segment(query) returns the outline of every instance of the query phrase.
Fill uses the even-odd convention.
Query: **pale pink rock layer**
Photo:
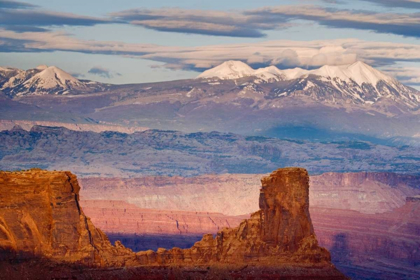
[[[98,124],[78,123],[55,122],[53,121],[41,121],[19,120],[0,120],[0,131],[13,129],[16,126],[18,126],[25,130],[30,131],[32,127],[38,125],[42,126],[59,127],[64,127],[71,130],[78,131],[90,131],[95,132],[114,131],[124,133],[132,133],[140,131],[144,131],[149,128],[136,126],[137,127],[127,127],[119,125],[103,123]]]
[[[119,200],[128,202],[142,208],[198,212],[214,212],[232,216],[248,214],[259,209],[257,198],[259,194],[260,184],[260,178],[265,175],[255,174],[228,174],[224,175],[205,175],[187,178],[179,177],[152,176],[126,179],[122,178],[83,178],[79,180],[82,186],[81,197],[85,200]],[[353,210],[370,214],[387,212],[404,205],[406,197],[420,194],[420,177],[390,173],[361,173],[327,173],[310,177],[311,188],[309,197],[311,206]]]
[[[321,245],[331,251],[335,262],[342,265],[341,269],[346,272],[351,272],[359,268],[359,275],[366,278],[379,276],[370,272],[387,274],[395,278],[405,275],[412,277],[420,274],[420,270],[414,264],[420,262],[420,251],[415,249],[420,247],[420,197],[407,197],[407,203],[401,207],[389,212],[377,214],[364,214],[353,210],[337,209],[318,207],[311,207],[310,211],[316,235]],[[189,212],[151,209],[142,209],[122,201],[101,201],[81,201],[83,208],[94,224],[106,232],[128,237],[127,244],[133,245],[140,241],[147,240],[147,244],[152,248],[161,243],[161,236],[182,237],[186,240],[196,240],[196,234],[215,233],[224,225],[230,228],[237,227],[245,217],[226,216],[219,213],[203,212]],[[143,236],[148,236],[145,240]]]

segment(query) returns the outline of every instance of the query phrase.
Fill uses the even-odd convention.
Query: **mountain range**
[[[293,81],[292,84],[285,88],[277,88],[273,89],[269,96],[273,98],[294,95],[304,95],[309,96],[316,100],[334,103],[339,103],[340,101],[367,104],[372,104],[389,99],[403,104],[412,109],[418,109],[420,104],[420,96],[419,92],[398,82],[397,80],[360,61],[354,63],[349,65],[335,66],[330,66],[326,65],[318,69],[312,70],[307,70],[300,68],[281,70],[274,66],[271,66],[255,70],[243,62],[237,61],[227,61],[216,67],[208,70],[199,75],[198,78],[212,80],[235,80],[245,78],[251,78],[255,84],[264,83],[273,83],[281,81]]]
[[[324,66],[318,69],[309,70],[298,68],[281,70],[274,66],[255,69],[240,61],[227,61],[202,73],[196,79],[140,84],[117,85],[105,84],[84,80],[79,80],[57,67],[40,66],[26,71],[13,68],[0,68],[0,120],[27,120],[85,124],[90,123],[129,127],[144,127],[167,130],[178,130],[186,132],[209,131],[231,132],[248,135],[258,135],[283,138],[308,139],[316,141],[385,139],[400,143],[420,143],[420,92],[360,61],[350,65],[334,66]]]

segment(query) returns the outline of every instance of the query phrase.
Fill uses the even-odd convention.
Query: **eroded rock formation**
[[[243,221],[237,228],[226,228],[218,232],[215,238],[210,234],[205,235],[202,240],[196,243],[192,248],[183,250],[176,248],[169,250],[160,249],[156,252],[150,251],[137,253],[141,262],[153,264],[182,263],[213,263],[217,262],[232,263],[258,263],[269,264],[297,262],[302,263],[330,263],[330,254],[326,249],[319,247],[314,232],[309,213],[309,177],[306,169],[296,168],[284,168],[274,172],[269,176],[262,179],[262,188],[260,194],[260,210],[251,215],[250,219]]]
[[[0,251],[5,258],[15,258],[17,253],[19,258],[30,256],[41,256],[60,261],[79,262],[89,265],[110,266],[120,266],[130,264],[136,261],[134,253],[120,244],[112,246],[104,233],[93,225],[89,218],[85,216],[79,204],[79,192],[80,188],[75,175],[68,172],[51,172],[39,170],[32,170],[20,172],[0,172]]]
[[[310,177],[310,209],[311,217],[319,244],[331,252],[333,262],[339,269],[355,279],[390,278],[395,279],[408,278],[419,279],[420,247],[420,197],[415,195],[419,190],[419,177],[415,176],[386,173],[328,173]],[[100,195],[100,190],[108,186],[102,195],[111,198],[118,194],[122,197],[129,194],[133,202],[139,202],[142,206],[156,207],[159,202],[158,197],[175,209],[198,207],[206,207],[220,211],[234,204],[234,212],[245,208],[241,204],[250,205],[252,192],[255,201],[259,187],[257,178],[262,175],[208,175],[190,178],[148,177],[128,180],[99,178],[81,179],[88,189],[85,194]],[[214,227],[209,219],[200,219],[196,212],[184,212],[169,210],[143,209],[121,204],[126,210],[117,208],[116,202],[99,201],[81,202],[85,211],[95,224],[105,231],[114,240],[122,240],[125,245],[131,248],[164,248],[178,247],[187,248],[202,237],[188,234],[202,232],[200,228],[206,228],[206,232],[216,234],[218,230]],[[165,215],[179,219],[183,228],[180,233],[176,233],[176,222]],[[242,220],[231,217],[229,221],[230,227],[237,227]],[[193,205],[194,189],[200,194],[197,205]],[[145,227],[137,227],[136,219],[140,219],[143,214]],[[211,212],[209,216],[219,225],[220,220]],[[160,231],[156,235],[147,230],[159,227]],[[116,190],[111,189],[111,182],[115,182]],[[258,207],[258,200],[250,207]]]
[[[260,210],[251,215],[250,219],[244,220],[237,228],[225,228],[218,232],[215,239],[212,234],[205,234],[202,239],[189,249],[174,248],[169,250],[161,248],[156,251],[147,251],[134,253],[119,242],[112,246],[107,237],[102,231],[94,227],[89,218],[84,215],[79,203],[79,186],[75,176],[69,172],[50,172],[39,170],[34,170],[19,172],[0,172],[0,249],[2,260],[29,258],[47,258],[48,262],[55,262],[71,264],[76,263],[103,269],[113,267],[162,266],[175,265],[180,267],[197,266],[212,266],[230,273],[225,265],[251,265],[257,273],[265,273],[264,267],[291,278],[310,276],[315,279],[345,279],[343,275],[334,268],[330,261],[330,255],[327,250],[318,246],[309,214],[309,178],[306,170],[299,168],[286,168],[277,170],[262,180],[262,187],[260,197]],[[7,266],[5,271],[15,271],[20,268],[28,272],[28,266],[18,266],[14,269]],[[169,272],[161,271],[161,275]]]

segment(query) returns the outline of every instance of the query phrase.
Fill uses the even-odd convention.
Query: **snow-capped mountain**
[[[254,70],[245,63],[236,61],[229,61],[206,71],[196,78],[214,81],[217,80],[234,80],[243,79],[236,84],[252,83],[254,86],[247,86],[248,89],[260,84],[272,84],[269,91],[265,90],[264,95],[270,99],[291,96],[308,96],[317,101],[332,103],[348,103],[367,104],[371,105],[377,103],[392,101],[402,104],[412,109],[420,108],[420,93],[415,89],[405,86],[392,77],[360,61],[354,63],[349,65],[333,66],[325,65],[318,69],[311,70],[307,70],[299,68],[281,70],[274,66]]]
[[[0,68],[0,90],[10,97],[17,96],[55,94],[55,95],[72,94],[77,94],[91,92],[99,90],[100,83],[81,81],[59,68],[54,66],[41,65],[33,69],[25,70],[10,68]]]
[[[32,92],[36,94],[42,94],[49,93],[53,91],[56,94],[64,94],[69,93],[70,90],[83,90],[87,87],[83,83],[69,74],[58,68],[54,66],[50,67],[46,68],[29,79],[22,84],[23,88],[27,89],[27,91]],[[20,95],[21,93],[16,94]]]
[[[16,68],[4,67],[0,67],[0,90],[1,88],[5,82],[6,82],[11,78],[15,76],[24,71]]]
[[[308,70],[298,68],[282,70],[272,66],[255,70],[241,62],[230,61],[205,72],[197,79],[172,81],[141,84],[109,85],[80,80],[55,67],[40,66],[26,71],[10,68],[0,68],[0,115],[33,121],[38,115],[44,120],[64,119],[69,122],[76,120],[117,123],[121,125],[134,124],[144,127],[189,131],[220,131],[242,133],[249,135],[258,134],[279,137],[287,137],[307,135],[305,130],[326,131],[332,135],[343,133],[349,133],[379,137],[417,137],[420,130],[420,93],[414,89],[403,85],[393,78],[361,62],[340,66],[324,66],[318,69]],[[64,94],[58,99],[54,94]],[[37,95],[29,99],[25,95]],[[63,116],[63,109],[68,113]]]
[[[375,85],[381,80],[389,82],[395,82],[395,79],[377,70],[363,62],[359,61],[349,65],[332,66],[326,65],[318,69],[310,70],[299,68],[280,70],[276,66],[272,66],[261,68],[255,70],[245,63],[240,61],[227,61],[213,68],[206,70],[196,78],[214,78],[223,80],[244,78],[245,77],[259,77],[266,81],[271,79],[279,81],[280,80],[289,80],[304,77],[310,75],[315,75],[327,78],[334,79],[336,78],[348,82],[352,80],[361,86],[364,83]]]
[[[215,77],[222,80],[235,79],[251,76],[255,73],[255,70],[245,63],[238,61],[227,61],[211,69],[205,71],[197,77],[200,78],[213,78]]]

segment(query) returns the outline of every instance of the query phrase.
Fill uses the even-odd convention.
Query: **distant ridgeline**
[[[420,147],[401,146],[397,147],[374,144],[364,141],[347,141],[314,143],[306,141],[285,140],[255,136],[245,136],[229,133],[210,132],[186,133],[171,131],[149,130],[127,134],[115,132],[103,132],[99,133],[69,130],[65,128],[34,126],[29,132],[17,127],[8,131],[0,131],[0,170],[17,170],[38,167],[52,170],[69,169],[81,176],[100,176],[121,177],[149,175],[170,175],[191,176],[214,173],[219,174],[228,173],[263,174],[280,166],[303,166],[313,174],[332,172],[384,171],[411,174],[419,174],[420,166]]]

